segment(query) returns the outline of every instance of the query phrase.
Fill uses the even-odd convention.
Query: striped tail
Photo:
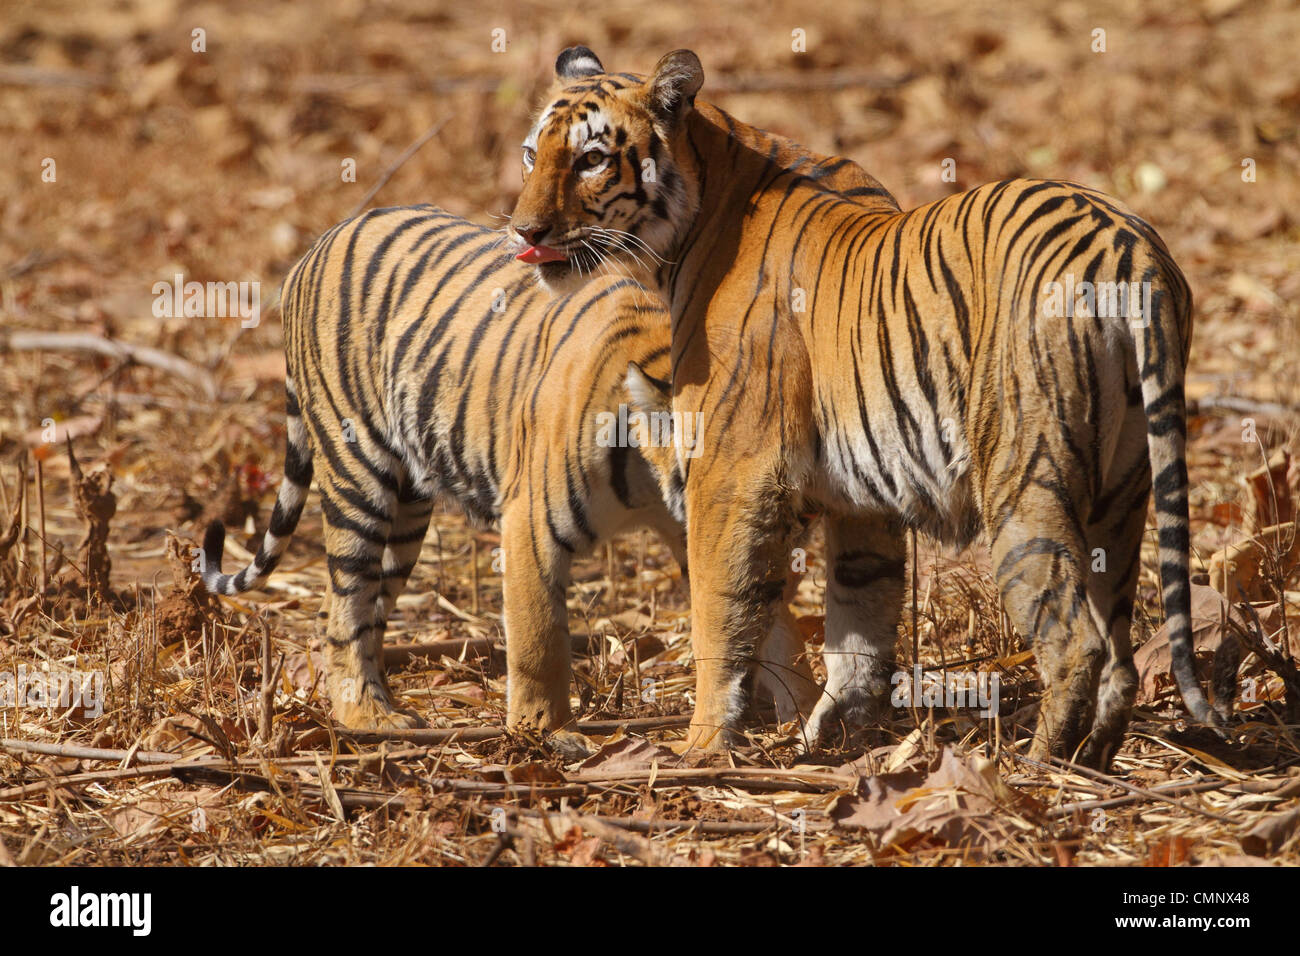
[[[312,454],[292,378],[286,378],[286,406],[287,428],[284,474],[269,525],[258,552],[251,563],[235,574],[222,574],[221,567],[224,549],[225,528],[219,519],[211,522],[206,530],[203,545],[204,567],[202,578],[208,591],[215,594],[234,595],[258,587],[274,570],[287,547],[300,519],[313,475]]]
[[[1159,569],[1166,618],[1169,629],[1172,670],[1184,704],[1195,719],[1211,726],[1221,725],[1199,685],[1195,674],[1191,614],[1189,484],[1186,462],[1186,419],[1184,376],[1191,326],[1190,315],[1176,315],[1164,322],[1161,307],[1190,311],[1190,294],[1182,283],[1182,300],[1159,282],[1151,295],[1151,308],[1144,327],[1133,326],[1142,397],[1146,414],[1148,447],[1152,474],[1158,538]],[[1145,280],[1154,278],[1149,271]]]

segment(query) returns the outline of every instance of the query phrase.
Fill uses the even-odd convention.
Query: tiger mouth
[[[514,257],[527,264],[538,265],[568,260],[569,256],[568,252],[562,249],[542,244],[535,244],[527,246]]]

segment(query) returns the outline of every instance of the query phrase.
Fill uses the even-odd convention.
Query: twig
[[[209,400],[216,399],[218,392],[215,381],[205,369],[178,356],[151,347],[131,344],[86,333],[38,332],[0,332],[0,352],[7,350],[59,351],[64,350],[95,352],[128,364],[132,363],[152,367],[197,385]]]
[[[182,759],[181,755],[150,751],[137,751],[133,754],[127,750],[106,749],[65,744],[9,739],[0,739],[0,749],[13,753],[27,753],[68,757],[79,759],[121,761],[129,755],[142,764],[170,763]]]
[[[236,775],[244,766],[255,769],[265,764],[264,758],[246,758],[231,762],[221,759],[187,760],[179,756],[147,752],[138,752],[134,755],[145,762],[137,766],[54,777],[0,790],[0,802],[20,799],[45,793],[52,787],[64,788],[107,781],[168,775],[174,771],[195,768],[218,768]],[[428,757],[428,748],[414,748],[385,753],[368,752],[357,754],[339,754],[331,757],[333,764],[356,763],[363,766],[369,762]],[[128,755],[130,751],[93,748],[77,748],[88,752],[82,759],[101,759],[119,761]],[[26,741],[4,740],[5,748],[23,748],[29,752],[44,753],[48,751],[36,748],[60,746]],[[316,755],[306,757],[277,759],[272,766],[314,766]]]
[[[1187,415],[1192,416],[1208,411],[1221,411],[1252,414],[1260,414],[1278,417],[1300,414],[1300,406],[1291,406],[1283,404],[1252,399],[1247,397],[1213,395],[1195,399],[1190,399],[1187,404]]]
[[[1124,789],[1152,800],[1168,803],[1186,811],[1201,815],[1220,822],[1232,824],[1236,823],[1231,818],[1205,810],[1155,791],[1137,787],[1120,779],[1059,758],[1049,758],[1050,763],[1044,763],[1016,753],[1012,753],[1013,758],[1048,771],[1063,769],[1110,785]]]
[[[437,122],[401,154],[396,161],[387,168],[380,178],[364,197],[353,209],[346,218],[352,218],[361,213],[373,198],[403,164],[407,161],[442,129],[451,118],[451,114]]]
[[[475,727],[370,731],[338,729],[339,736],[366,743],[386,740],[402,741],[414,744],[442,744],[454,740],[462,742],[479,742],[493,739],[506,735],[506,728],[497,727]],[[605,735],[621,729],[630,733],[639,733],[652,730],[667,729],[687,726],[691,719],[687,716],[665,716],[630,719],[580,722],[577,726],[578,731],[584,734]]]
[[[1168,796],[1223,791],[1234,794],[1270,795],[1281,799],[1300,794],[1300,778],[1291,777],[1278,781],[1235,781],[1228,779],[1204,780],[1171,783],[1154,788],[1149,792]],[[1054,808],[1046,813],[1047,818],[1053,819],[1095,809],[1108,809],[1140,803],[1148,798],[1143,794],[1136,793],[1118,797],[1083,801]]]
[[[262,666],[261,711],[259,718],[259,740],[264,744],[269,743],[271,736],[275,689],[271,672],[271,644],[270,629],[265,618],[261,618],[262,640],[261,644]]]

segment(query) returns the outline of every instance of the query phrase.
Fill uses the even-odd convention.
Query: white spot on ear
[[[603,65],[593,57],[584,55],[571,60],[565,66],[567,76],[580,77],[604,72]]]

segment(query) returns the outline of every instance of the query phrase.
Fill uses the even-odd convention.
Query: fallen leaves
[[[992,763],[976,755],[962,756],[945,747],[931,769],[884,773],[864,779],[859,794],[839,798],[830,814],[839,827],[867,830],[877,838],[881,853],[909,852],[921,847],[941,846],[968,852],[976,857],[987,858],[1013,837],[1016,830],[1030,828],[1041,812],[1037,802],[1008,788]]]

